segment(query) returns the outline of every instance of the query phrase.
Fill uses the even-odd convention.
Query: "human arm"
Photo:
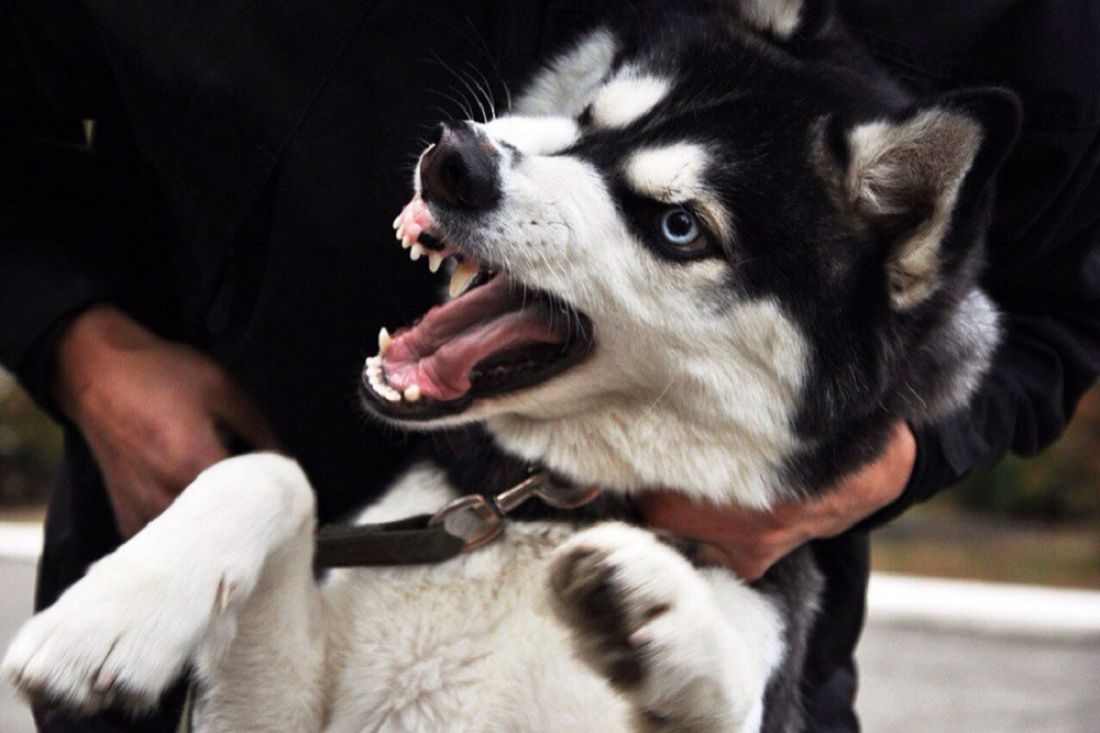
[[[49,18],[31,16],[47,7],[0,4],[0,241],[0,362],[13,371],[39,404],[80,430],[96,458],[121,532],[128,537],[161,511],[201,469],[226,456],[227,432],[260,449],[277,445],[263,418],[221,368],[192,348],[160,338],[143,322],[171,329],[173,319],[165,253],[169,247],[158,228],[150,182],[125,134],[125,122],[92,44],[77,29],[83,26],[55,7]],[[101,135],[94,144],[85,138],[81,117],[96,117]]]
[[[105,211],[103,166],[85,140],[80,119],[99,113],[92,99],[99,84],[91,79],[96,64],[84,53],[85,46],[63,30],[68,24],[62,20],[46,29],[35,14],[46,6],[0,3],[0,363],[12,371],[40,405],[51,410],[52,344],[66,321],[95,302],[112,298],[119,289],[114,281],[127,275],[126,258],[119,256],[124,243],[108,234],[113,228]],[[61,67],[80,65],[87,73],[81,93],[61,80]]]

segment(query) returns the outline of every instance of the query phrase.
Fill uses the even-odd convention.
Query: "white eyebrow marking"
[[[676,143],[670,145],[643,149],[633,154],[626,163],[624,170],[627,182],[637,193],[667,203],[679,203],[698,199],[707,193],[705,177],[708,159],[707,150],[701,145],[689,143]]]
[[[666,97],[671,87],[669,80],[645,74],[632,67],[626,67],[597,92],[591,104],[592,116],[592,123],[595,127],[617,129],[626,127],[644,116]]]
[[[576,122],[568,117],[541,117],[505,116],[494,119],[481,127],[496,141],[502,141],[512,145],[524,153],[532,155],[549,155],[565,149],[577,141],[578,129]]]
[[[797,29],[800,23],[803,9],[803,0],[743,0],[739,7],[742,14],[748,21],[765,30],[770,30],[782,39],[789,39]]]

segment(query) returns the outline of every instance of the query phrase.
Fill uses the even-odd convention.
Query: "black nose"
[[[420,164],[421,188],[422,197],[427,201],[454,208],[483,209],[493,204],[500,196],[498,172],[499,154],[493,144],[473,126],[465,122],[440,124],[437,142],[422,156]]]

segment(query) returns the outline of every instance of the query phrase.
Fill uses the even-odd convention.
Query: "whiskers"
[[[434,49],[431,53],[432,59],[452,77],[455,82],[447,84],[448,93],[438,89],[428,90],[450,101],[466,118],[485,124],[498,118],[496,90],[494,84],[478,65],[468,59],[458,65],[445,61]],[[488,64],[504,99],[504,113],[509,112],[513,106],[512,93],[494,56],[473,22],[467,17],[467,27],[462,30]],[[446,117],[455,117],[455,114],[445,114]]]
[[[469,61],[464,63],[469,69],[457,67],[447,62],[433,50],[432,58],[453,77],[455,83],[449,83],[447,87],[450,93],[437,89],[430,89],[429,92],[444,98],[456,106],[467,119],[483,123],[487,123],[497,118],[497,110],[490,82],[480,70]]]

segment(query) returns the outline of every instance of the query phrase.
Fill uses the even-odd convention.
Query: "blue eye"
[[[698,221],[692,212],[679,206],[665,211],[661,215],[661,236],[675,247],[687,249],[694,249],[701,243],[697,241],[703,236],[703,228],[698,225]]]

